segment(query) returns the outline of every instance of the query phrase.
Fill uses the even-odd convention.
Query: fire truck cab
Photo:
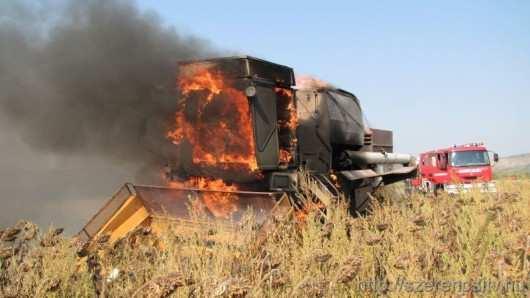
[[[420,154],[418,162],[418,177],[411,180],[411,185],[425,192],[432,192],[445,191],[448,193],[456,193],[476,188],[483,192],[496,192],[496,186],[492,178],[492,162],[490,159],[490,153],[483,143],[469,143],[471,144],[457,145],[447,148],[434,150],[426,152]],[[498,161],[498,153],[492,153],[494,163]]]

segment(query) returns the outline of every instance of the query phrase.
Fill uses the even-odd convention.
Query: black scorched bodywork
[[[368,205],[370,192],[380,186],[402,180],[414,175],[416,169],[410,155],[393,153],[392,131],[368,128],[358,98],[350,92],[321,84],[297,86],[293,70],[289,67],[246,56],[186,62],[181,63],[179,70],[181,76],[194,67],[204,67],[214,69],[230,81],[231,86],[248,100],[252,134],[251,145],[257,166],[250,174],[233,167],[229,169],[205,167],[193,162],[192,149],[184,140],[175,147],[177,159],[168,157],[167,178],[176,181],[186,181],[192,177],[205,177],[209,179],[221,179],[227,183],[237,183],[239,191],[229,192],[218,191],[224,200],[229,200],[236,211],[230,215],[237,217],[249,209],[257,210],[261,219],[274,209],[284,210],[284,203],[297,204],[297,191],[301,189],[326,205],[342,192],[348,197],[352,212],[362,211]],[[96,214],[79,234],[85,242],[104,234],[110,234],[116,239],[137,225],[146,225],[160,216],[161,210],[170,217],[182,220],[189,219],[187,207],[198,205],[210,215],[215,215],[219,212],[206,200],[215,190],[127,185]],[[200,91],[192,96],[201,96]]]
[[[360,103],[357,97],[350,92],[329,86],[297,86],[292,68],[251,57],[245,56],[186,62],[181,64],[182,69],[199,65],[214,68],[232,81],[247,97],[252,115],[255,149],[260,175],[248,178],[241,175],[218,175],[214,172],[201,172],[201,168],[184,161],[191,158],[181,154],[179,163],[174,165],[170,176],[180,180],[190,176],[205,175],[231,182],[261,185],[263,191],[295,191],[299,185],[298,169],[302,169],[319,181],[332,192],[345,191],[352,198],[352,209],[362,209],[366,202],[366,193],[370,192],[376,187],[402,180],[414,174],[415,168],[412,164],[412,158],[407,155],[397,155],[393,153],[392,131],[369,128],[365,121]],[[281,127],[282,117],[289,113],[283,103],[285,94],[291,95],[296,118],[296,127],[289,131]],[[281,151],[290,152],[291,158],[287,161],[281,161]]]

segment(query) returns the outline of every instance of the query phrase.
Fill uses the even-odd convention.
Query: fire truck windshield
[[[474,166],[489,165],[490,163],[488,153],[487,151],[459,151],[455,152],[452,152],[450,158],[451,165],[455,167]]]

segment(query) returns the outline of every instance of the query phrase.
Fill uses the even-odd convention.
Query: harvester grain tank
[[[171,220],[188,221],[190,210],[199,210],[209,217],[236,221],[250,208],[257,214],[258,223],[263,223],[271,212],[297,207],[297,193],[300,188],[308,189],[314,198],[325,205],[343,193],[347,195],[353,212],[361,211],[367,207],[371,193],[378,187],[412,177],[416,170],[412,156],[393,152],[392,131],[369,128],[365,122],[358,98],[350,92],[330,86],[321,85],[297,87],[293,70],[289,67],[246,56],[186,62],[179,65],[177,84],[181,94],[176,100],[175,126],[165,134],[175,147],[176,158],[168,157],[165,174],[168,180],[168,186],[142,186],[127,184],[92,218],[79,234],[82,240],[88,241],[102,234],[110,234],[114,240],[136,227]]]

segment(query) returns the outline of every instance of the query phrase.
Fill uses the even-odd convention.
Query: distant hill
[[[525,154],[502,157],[501,155],[499,162],[494,166],[494,170],[495,174],[501,175],[510,174],[530,174],[530,152],[529,154]]]

